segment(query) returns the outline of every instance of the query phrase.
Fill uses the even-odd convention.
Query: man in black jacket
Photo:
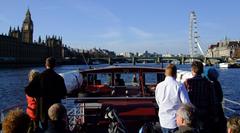
[[[25,90],[26,94],[27,94],[30,96],[39,98],[38,107],[38,113],[41,121],[43,125],[43,128],[46,128],[47,126],[48,117],[47,112],[50,106],[54,104],[55,103],[60,103],[63,98],[65,97],[67,92],[66,87],[64,81],[64,79],[54,71],[54,68],[56,64],[56,60],[52,57],[48,57],[50,58],[47,58],[45,64],[46,70],[41,73],[39,77],[39,79],[37,79],[28,85]]]

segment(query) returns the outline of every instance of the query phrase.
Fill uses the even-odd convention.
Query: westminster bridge
[[[175,57],[117,57],[95,58],[88,58],[87,61],[88,64],[106,64],[123,63],[134,63],[132,64],[139,63],[169,63],[173,61],[178,61],[180,65],[181,64],[184,64],[193,60],[198,60],[204,63],[209,64],[213,64],[216,62],[220,63],[221,62],[226,62],[227,60],[226,58],[222,57],[197,57],[181,56],[177,56]]]

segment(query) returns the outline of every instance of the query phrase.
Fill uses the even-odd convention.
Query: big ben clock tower
[[[33,41],[33,23],[31,19],[31,15],[29,10],[28,8],[24,21],[23,20],[22,31],[22,38],[23,42],[30,43],[34,42]]]

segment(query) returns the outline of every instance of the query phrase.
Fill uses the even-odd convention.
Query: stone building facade
[[[230,41],[226,39],[224,41],[218,42],[215,44],[209,46],[207,53],[207,57],[222,57],[233,58],[237,59],[235,58],[240,58],[240,41]]]
[[[15,28],[10,27],[8,34],[4,34],[0,35],[0,63],[24,64],[39,63],[43,63],[46,57],[52,56],[56,58],[59,63],[63,60],[64,46],[62,42],[62,37],[51,36],[46,36],[45,40],[42,40],[40,36],[38,40],[39,41],[33,41],[33,33],[34,29],[33,22],[31,18],[31,14],[29,10],[27,10],[27,12],[21,28],[21,30],[19,27]]]

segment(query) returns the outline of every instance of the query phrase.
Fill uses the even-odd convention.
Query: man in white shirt
[[[190,101],[186,89],[183,84],[179,84],[176,80],[177,70],[176,66],[172,64],[169,64],[166,68],[165,72],[165,76],[166,76],[164,81],[160,82],[157,86],[155,91],[155,95],[156,101],[159,107],[159,112],[158,112],[160,124],[163,133],[171,133],[177,130],[176,117],[176,113],[181,103],[186,103],[184,104],[190,103]]]

